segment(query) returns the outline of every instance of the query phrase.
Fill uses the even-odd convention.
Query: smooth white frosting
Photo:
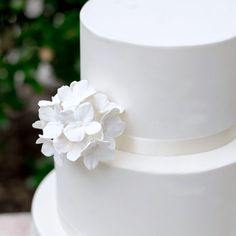
[[[191,0],[164,0],[166,1],[154,0],[91,0],[85,5],[81,15],[83,22],[91,31],[103,37],[105,36],[112,40],[127,42],[134,44],[140,44],[146,46],[180,46],[206,44],[220,41],[228,39],[236,35],[236,28],[234,23],[236,20],[235,10],[236,12],[236,2],[233,0],[201,0],[195,1]]]
[[[82,79],[87,79],[93,87],[109,95],[111,99],[125,108],[126,112],[123,117],[127,124],[126,135],[133,138],[170,141],[191,140],[208,137],[225,131],[236,124],[236,69],[235,65],[236,57],[236,29],[234,28],[236,3],[232,0],[201,0],[197,1],[177,0],[154,1],[130,0],[90,0],[85,6],[81,14],[81,57]],[[89,171],[78,161],[72,163],[66,160],[62,166],[56,165],[58,210],[65,232],[70,236],[78,236],[81,232],[87,236],[155,236],[159,235],[164,236],[236,236],[235,222],[236,214],[236,193],[234,179],[236,179],[236,140],[224,146],[208,152],[175,157],[140,155],[129,152],[117,151],[115,161],[100,165],[94,171]],[[133,151],[128,146],[127,151]]]
[[[233,26],[228,24],[233,22],[233,12],[236,2],[223,0],[213,1],[148,1],[143,9],[143,1],[103,0],[90,0],[81,12],[81,59],[82,79],[87,79],[96,89],[105,93],[115,102],[124,107],[126,111],[123,117],[127,125],[125,136],[141,139],[168,141],[192,140],[218,134],[234,126],[236,122],[236,69],[235,65],[236,57],[236,33]],[[208,152],[181,156],[154,156],[134,154],[132,149],[126,148],[130,152],[117,151],[115,161],[107,163],[90,172],[78,161],[73,164],[66,160],[63,166],[56,165],[57,181],[58,211],[66,231],[71,236],[81,232],[87,236],[118,236],[122,235],[137,236],[171,236],[200,236],[236,236],[235,218],[236,214],[236,192],[233,180],[236,176],[236,140],[224,146]],[[157,21],[157,17],[166,18],[166,23]],[[223,18],[217,18],[221,13]]]
[[[68,236],[68,235],[63,228],[59,219],[57,211],[57,207],[56,184],[56,178],[55,171],[52,171],[40,184],[40,185],[35,193],[32,204],[32,208],[31,212],[32,216],[32,232],[31,236]],[[77,236],[83,236],[78,234]]]
[[[164,236],[210,236],[234,236],[236,232],[235,222],[236,212],[236,193],[234,180],[236,176],[236,141],[221,148],[207,153],[174,157],[150,157],[117,151],[116,161],[112,161],[108,164],[101,165],[93,171],[89,171],[79,162],[73,164],[67,161],[63,167],[56,166],[57,178],[58,210],[65,229],[69,236],[76,236],[78,231],[87,236],[118,236],[122,235],[135,236],[155,236],[159,235]]]
[[[211,44],[185,47],[167,47],[140,45],[129,42],[122,42],[110,39],[108,33],[98,34],[87,25],[87,19],[91,13],[90,7],[85,7],[81,16],[81,73],[82,79],[87,79],[93,87],[107,94],[111,99],[125,108],[124,119],[127,125],[126,135],[140,138],[159,139],[193,139],[216,134],[233,126],[236,122],[236,90],[236,38]],[[105,14],[103,17],[108,21],[110,20]],[[92,1],[88,4],[95,4],[96,1]]]

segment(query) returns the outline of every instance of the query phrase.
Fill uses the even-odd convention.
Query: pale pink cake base
[[[0,215],[0,235],[3,236],[30,236],[31,234],[31,215],[28,213],[18,213],[16,214],[4,214]]]

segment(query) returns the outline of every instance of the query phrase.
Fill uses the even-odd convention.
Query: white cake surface
[[[206,0],[202,1],[183,1],[125,1],[105,0],[95,1],[91,0],[84,7],[81,13],[81,78],[88,80],[94,88],[107,94],[112,100],[124,107],[125,111],[124,118],[127,124],[125,136],[130,137],[154,140],[182,140],[195,139],[213,135],[228,129],[236,124],[236,95],[235,91],[236,85],[236,39],[227,35],[226,31],[235,36],[236,26],[231,21],[226,24],[227,19],[236,17],[231,11],[235,8],[236,2],[220,0],[216,1]],[[155,18],[160,14],[167,14],[166,25],[178,24],[178,28],[185,27],[192,22],[196,24],[191,31],[175,32],[171,25],[166,28],[165,24],[156,27]],[[180,13],[188,8],[192,10],[188,12],[190,19]],[[222,11],[228,17],[216,17],[218,11]],[[141,5],[145,14],[141,14],[142,9],[128,6],[133,5]],[[167,28],[175,37],[169,37],[169,33],[162,34]],[[164,41],[171,45],[163,47],[159,41]],[[170,12],[158,9],[169,6]],[[128,25],[132,23],[132,29],[127,30]],[[146,21],[151,21],[148,26],[144,26]],[[156,42],[150,45],[149,39]],[[138,11],[137,16],[133,16],[134,12]],[[203,30],[198,34],[198,28]]]
[[[88,171],[80,161],[75,163],[66,161],[62,167],[56,166],[58,186],[58,210],[68,236],[76,236],[78,231],[88,236],[142,236],[146,235],[151,236],[225,236],[236,236],[235,220],[236,214],[236,191],[235,187],[236,171],[236,140],[234,142],[214,151],[199,154],[177,157],[152,157],[130,154],[118,151],[116,161],[101,165],[93,171]]]
[[[90,0],[86,5],[82,13],[82,17],[83,21],[89,29],[99,35],[104,36],[112,40],[128,42],[134,44],[139,44],[147,46],[181,46],[205,44],[226,40],[236,36],[236,28],[234,24],[236,20],[236,2],[233,0],[200,0],[196,1],[182,0],[167,0],[163,1],[151,0],[99,0]]]
[[[60,222],[57,210],[57,206],[56,185],[56,178],[55,171],[52,171],[42,182],[38,188],[33,199],[32,208],[32,236],[68,236],[68,235],[63,228]]]
[[[81,235],[90,236],[236,236],[235,220],[236,216],[236,190],[235,186],[236,172],[236,91],[236,25],[236,4],[235,0],[99,0],[90,0],[85,5],[81,13],[81,78],[88,81],[98,91],[107,94],[110,99],[124,108],[123,119],[127,125],[125,133],[118,144],[115,161],[100,164],[95,170],[90,171],[85,168],[81,158],[75,162],[65,160],[62,166],[56,164],[57,191],[57,208],[65,234],[69,236]],[[189,155],[179,155],[183,148]],[[164,154],[160,155],[159,149],[164,149]],[[41,204],[36,204],[38,210]]]

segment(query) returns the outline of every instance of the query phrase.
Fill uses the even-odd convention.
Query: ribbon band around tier
[[[193,154],[210,151],[221,147],[229,143],[235,139],[236,135],[236,126],[230,128],[216,134],[210,136],[193,139],[175,140],[164,140],[149,139],[143,138],[124,135],[118,138],[117,143],[117,150],[125,151],[138,154],[156,156],[173,156]]]

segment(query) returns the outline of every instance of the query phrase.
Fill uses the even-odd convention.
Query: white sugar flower
[[[46,123],[43,121],[39,120],[37,121],[36,121],[32,124],[33,128],[38,129],[43,129],[45,127]]]
[[[115,159],[114,147],[113,144],[107,141],[96,140],[98,141],[91,142],[84,151],[83,153],[84,159],[84,163],[86,167],[90,170],[95,168],[101,160],[102,162],[106,161],[110,161]]]
[[[44,155],[48,157],[52,156],[53,154],[54,156],[54,149],[53,144],[51,139],[42,138],[44,137],[41,135],[38,136],[40,137],[36,140],[36,144],[42,144],[42,146],[41,150]]]
[[[52,101],[43,100],[39,101],[38,105],[41,107],[48,106],[52,106],[60,104],[60,101],[58,96],[56,93],[56,95],[52,97]]]
[[[62,133],[64,126],[62,122],[60,121],[59,116],[59,112],[57,108],[58,107],[44,106],[39,108],[39,116],[40,120],[46,125],[43,128],[43,137],[46,138],[51,139],[59,137]]]
[[[53,145],[53,143],[51,139],[42,138],[44,137],[41,135],[39,135],[39,137],[36,142],[36,144],[42,144],[42,146],[41,150],[42,154],[48,157],[53,156],[55,161],[58,165],[62,165],[63,161],[62,156],[60,156],[58,152],[55,149]]]
[[[93,99],[94,105],[98,111],[100,113],[104,113],[109,112],[114,109],[117,109],[121,114],[123,111],[123,109],[115,103],[109,101],[107,96],[106,95],[101,93],[98,93],[94,95]]]
[[[102,162],[107,161],[114,160],[115,156],[115,151],[114,153],[115,145],[115,138],[119,136],[123,133],[125,128],[125,124],[120,118],[118,115],[120,114],[120,110],[116,108],[112,110],[107,112],[101,119],[101,124],[103,128],[103,139],[98,138],[92,141],[88,146],[83,153],[85,166],[89,169],[94,169],[98,164],[101,160]]]
[[[46,101],[44,100],[39,102],[39,120],[32,124],[35,129],[40,129],[44,132],[37,141],[38,144],[42,144],[42,153],[46,156],[54,156],[55,161],[61,165],[63,159],[66,158],[71,161],[75,161],[82,157],[83,157],[85,166],[89,169],[94,169],[100,161],[104,161],[113,160],[115,156],[115,138],[121,135],[125,128],[124,122],[118,117],[123,111],[118,105],[109,101],[106,95],[99,93],[89,86],[88,81],[83,80],[79,82],[72,82],[70,86],[63,86],[58,89],[58,93],[52,98],[52,101]]]
[[[46,106],[46,101],[44,101],[44,104],[41,103],[41,107],[39,109],[39,118],[40,120],[33,123],[33,127],[39,129],[43,129],[43,137],[46,138],[51,138],[51,139],[59,137],[62,134],[65,123],[68,122],[74,121],[73,114],[72,112],[68,111],[60,111],[60,109],[57,103],[56,102],[54,106],[50,104],[51,105]]]
[[[84,140],[83,142],[72,142],[67,139],[64,135],[61,135],[60,137],[53,140],[53,146],[57,152],[57,153],[61,154],[65,154],[66,158],[71,161],[75,161],[79,159],[81,156],[81,154],[86,147],[88,143]]]
[[[96,93],[96,91],[92,88],[89,86],[88,81],[84,80],[83,80],[79,82],[72,82],[70,86],[62,86],[62,87],[58,89],[58,96],[61,102],[61,104],[64,110],[74,110],[78,104],[79,105],[82,102],[87,98]]]
[[[124,132],[125,128],[125,124],[118,115],[119,115],[120,111],[117,109],[113,109],[112,111],[108,112],[101,118],[102,126],[103,126],[104,140],[109,141],[115,142],[115,138],[119,137]]]
[[[78,106],[74,113],[75,121],[76,122],[72,122],[65,127],[64,132],[65,135],[70,141],[77,142],[84,140],[85,134],[90,135],[94,135],[99,132],[100,132],[101,128],[101,124],[97,121],[93,121],[94,117],[94,110],[91,104],[87,102]]]

